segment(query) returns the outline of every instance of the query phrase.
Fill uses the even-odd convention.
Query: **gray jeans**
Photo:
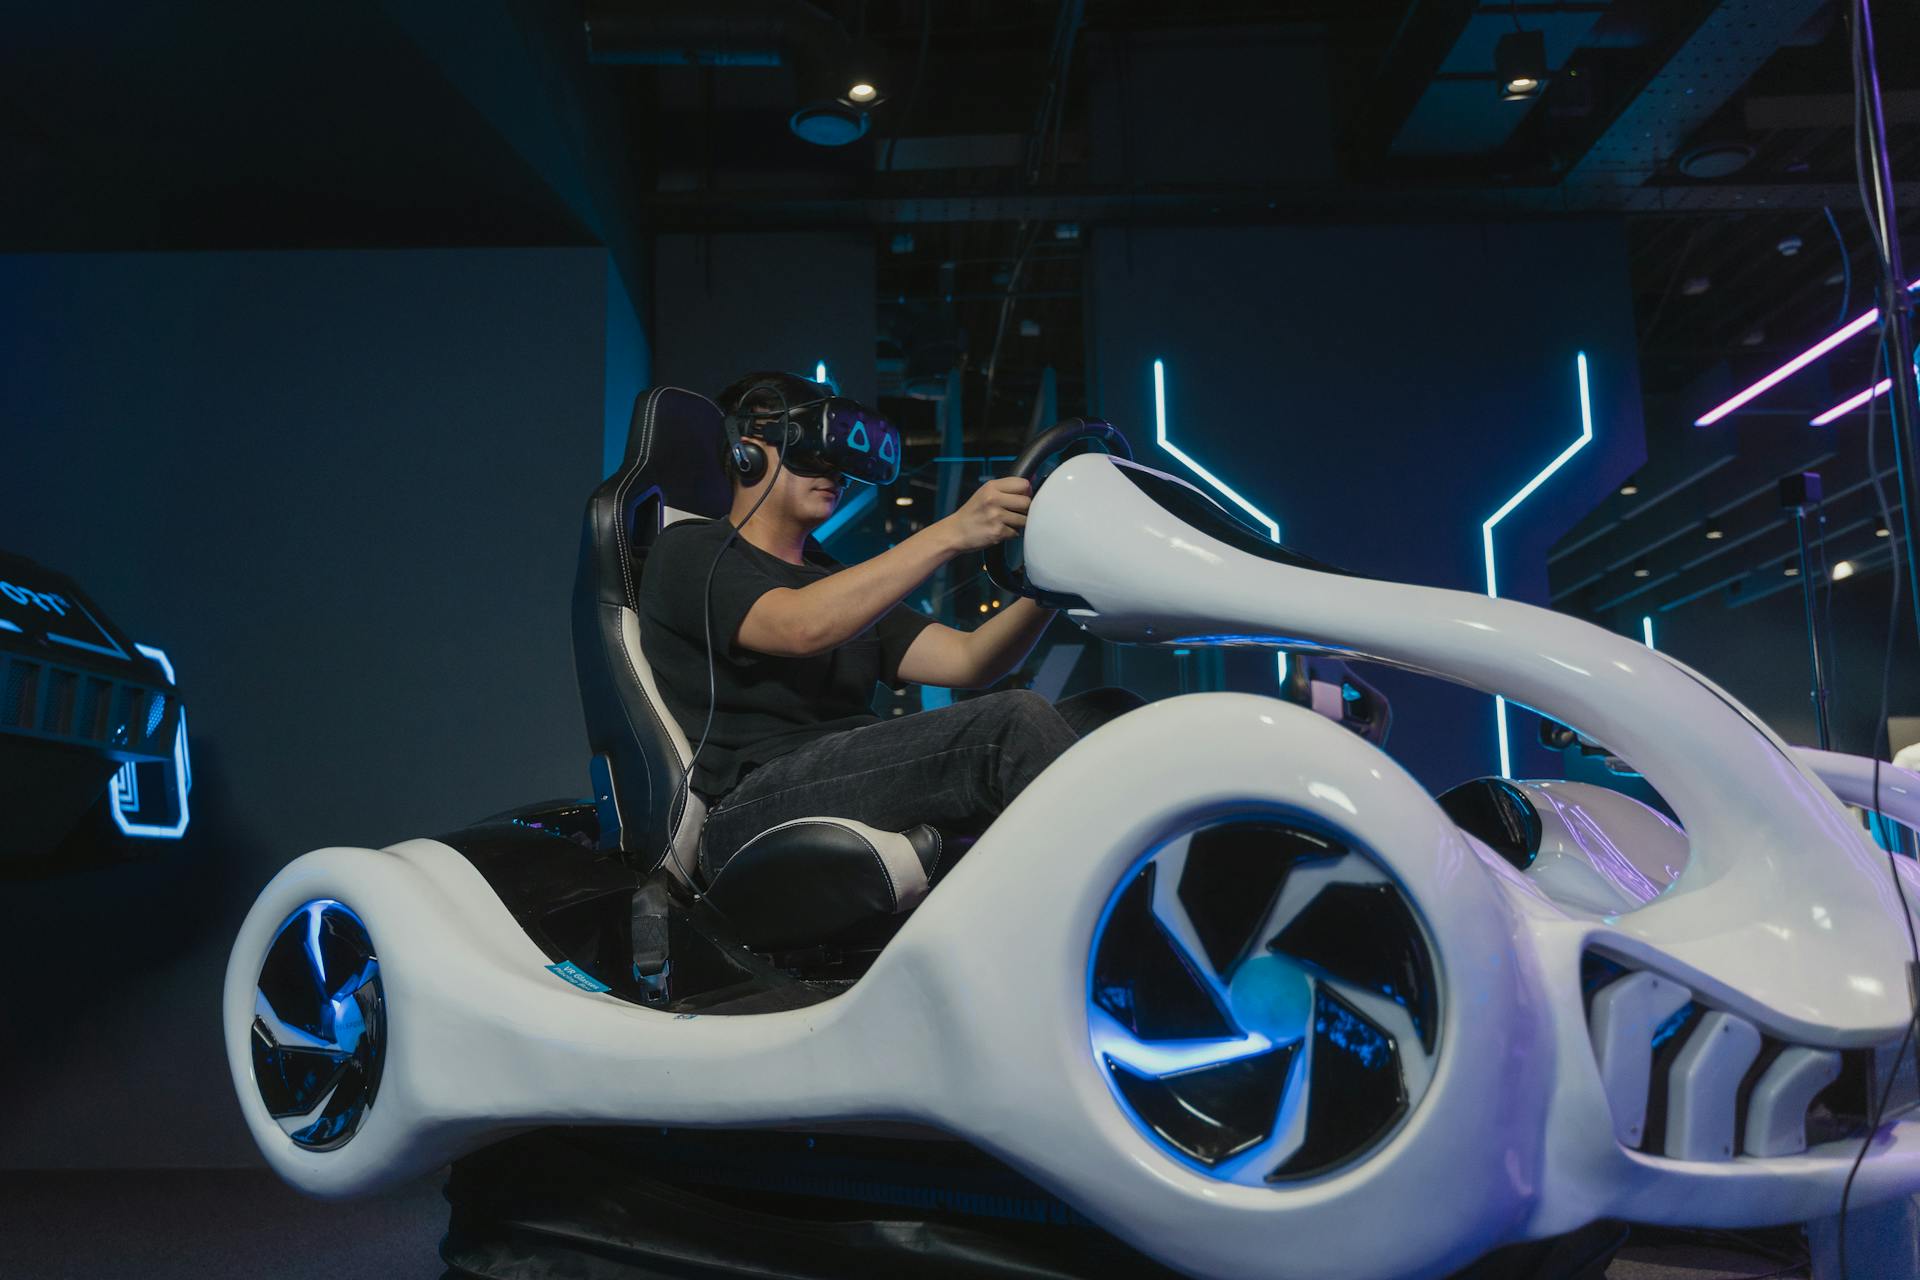
[[[1143,702],[1137,695],[1119,688],[1099,688],[1055,703],[1027,690],[1005,691],[829,735],[754,769],[707,814],[701,862],[710,877],[749,839],[778,823],[809,816],[844,817],[885,830],[901,830],[927,822],[949,835],[978,834],[1045,768],[1080,737]]]

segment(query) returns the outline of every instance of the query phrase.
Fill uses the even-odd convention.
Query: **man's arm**
[[[759,597],[745,616],[735,639],[739,647],[774,656],[805,657],[829,651],[863,632],[908,595],[935,570],[960,554],[981,549],[1016,535],[1025,525],[1031,485],[1025,480],[1000,479],[981,486],[961,509],[873,558],[841,570],[801,588],[776,588]]]
[[[1030,599],[1019,599],[970,633],[936,623],[924,628],[909,646],[898,667],[902,681],[954,688],[977,688],[992,684],[1012,672],[1024,660],[1054,614]]]

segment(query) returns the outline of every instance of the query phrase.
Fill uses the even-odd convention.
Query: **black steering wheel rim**
[[[1008,477],[1032,481],[1032,493],[1037,494],[1040,483],[1038,473],[1041,463],[1066,448],[1085,440],[1101,444],[1109,454],[1132,460],[1132,450],[1124,435],[1109,423],[1098,419],[1076,417],[1063,420],[1033,438],[1016,458]],[[1031,597],[1037,594],[1030,586],[1023,567],[1017,568],[1008,563],[1007,548],[1014,538],[987,547],[984,553],[985,568],[991,581],[1006,594]]]

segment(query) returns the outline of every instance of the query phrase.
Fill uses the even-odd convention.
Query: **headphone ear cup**
[[[750,486],[757,483],[764,476],[767,466],[766,452],[756,443],[747,439],[740,439],[732,445],[729,456],[731,464],[739,476],[743,485]]]

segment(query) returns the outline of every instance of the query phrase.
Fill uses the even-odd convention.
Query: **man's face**
[[[843,476],[836,474],[818,477],[803,476],[780,466],[781,454],[777,446],[762,439],[761,445],[768,455],[768,477],[746,492],[756,499],[764,486],[771,482],[776,490],[766,498],[767,507],[778,507],[778,513],[809,529],[824,523],[835,512],[847,482]]]

